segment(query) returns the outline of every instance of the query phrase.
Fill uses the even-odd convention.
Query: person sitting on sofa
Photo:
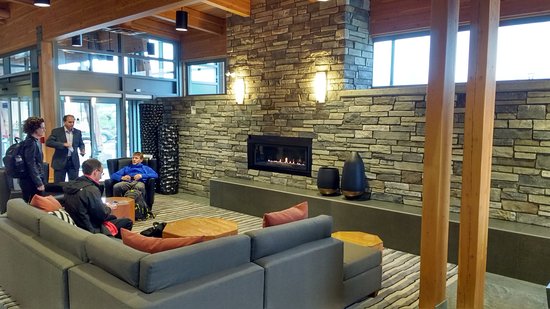
[[[120,228],[131,230],[133,226],[133,222],[127,218],[118,218],[111,214],[111,208],[101,201],[101,192],[99,188],[99,181],[103,173],[103,168],[101,162],[96,159],[91,158],[83,162],[82,169],[84,175],[79,177],[75,180],[68,183],[64,186],[65,198],[65,208],[78,227],[93,233],[102,233],[109,236],[114,236],[120,239]]]
[[[117,181],[113,188],[113,196],[124,196],[127,191],[132,189],[136,189],[140,191],[142,196],[145,198],[146,192],[145,182],[151,178],[158,178],[158,174],[149,166],[142,164],[144,157],[141,152],[134,152],[132,158],[132,163],[129,165],[122,168],[111,175],[111,179]]]

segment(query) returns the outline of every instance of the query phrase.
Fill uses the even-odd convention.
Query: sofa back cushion
[[[133,286],[138,288],[139,278],[139,269],[140,259],[148,255],[148,253],[144,253],[124,245],[120,240],[101,234],[94,234],[87,238],[85,248],[91,263],[96,265],[114,276],[115,276]]]
[[[18,224],[30,230],[37,235],[39,234],[39,219],[44,216],[50,216],[45,212],[35,208],[29,205],[22,199],[18,198],[9,200],[7,206],[7,216],[12,220]]]
[[[91,233],[61,220],[53,214],[48,216],[44,216],[40,218],[40,237],[63,250],[75,256],[83,262],[88,262],[88,258],[85,247],[85,240],[92,235]]]
[[[225,237],[204,242],[185,247],[175,249],[149,255],[142,259],[140,265],[140,280],[139,289],[146,293],[149,293],[215,273],[224,270],[239,266],[250,261],[250,238],[244,235],[237,235]]]
[[[254,261],[263,257],[274,254],[278,252],[284,251],[302,244],[329,237],[331,237],[332,227],[332,217],[325,215],[321,215],[316,217],[293,222],[281,225],[273,226],[245,233],[251,237],[251,259]]]

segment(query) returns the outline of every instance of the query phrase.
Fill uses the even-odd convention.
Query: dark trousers
[[[77,178],[78,176],[78,168],[77,170],[70,157],[69,157],[66,163],[65,168],[66,169],[54,170],[54,183],[64,182],[65,180],[65,176],[67,173],[68,177],[68,181],[73,180]]]
[[[19,185],[21,189],[23,198],[28,204],[32,198],[35,194],[43,195],[43,191],[39,191],[33,181],[29,178],[20,178],[19,181]]]
[[[114,219],[110,220],[117,228],[119,232],[118,233],[115,237],[117,238],[121,238],[121,231],[120,233],[121,228],[124,228],[128,230],[132,230],[133,226],[133,222],[130,219],[126,218],[116,218],[118,219]]]

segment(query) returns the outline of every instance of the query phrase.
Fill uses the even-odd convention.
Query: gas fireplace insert
[[[276,172],[289,174],[306,176],[311,177],[312,157],[312,138],[289,137],[248,135],[248,168],[252,169]]]

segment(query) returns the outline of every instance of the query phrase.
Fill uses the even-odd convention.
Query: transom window
[[[513,80],[546,79],[550,77],[550,42],[547,38],[550,31],[550,21],[518,24],[499,27],[498,36],[496,81]],[[429,52],[430,40],[429,35],[400,38],[374,42],[373,86],[389,86],[426,84],[428,80]],[[455,72],[455,82],[466,82],[467,78],[469,43],[469,31],[459,31],[457,39],[457,50]]]

